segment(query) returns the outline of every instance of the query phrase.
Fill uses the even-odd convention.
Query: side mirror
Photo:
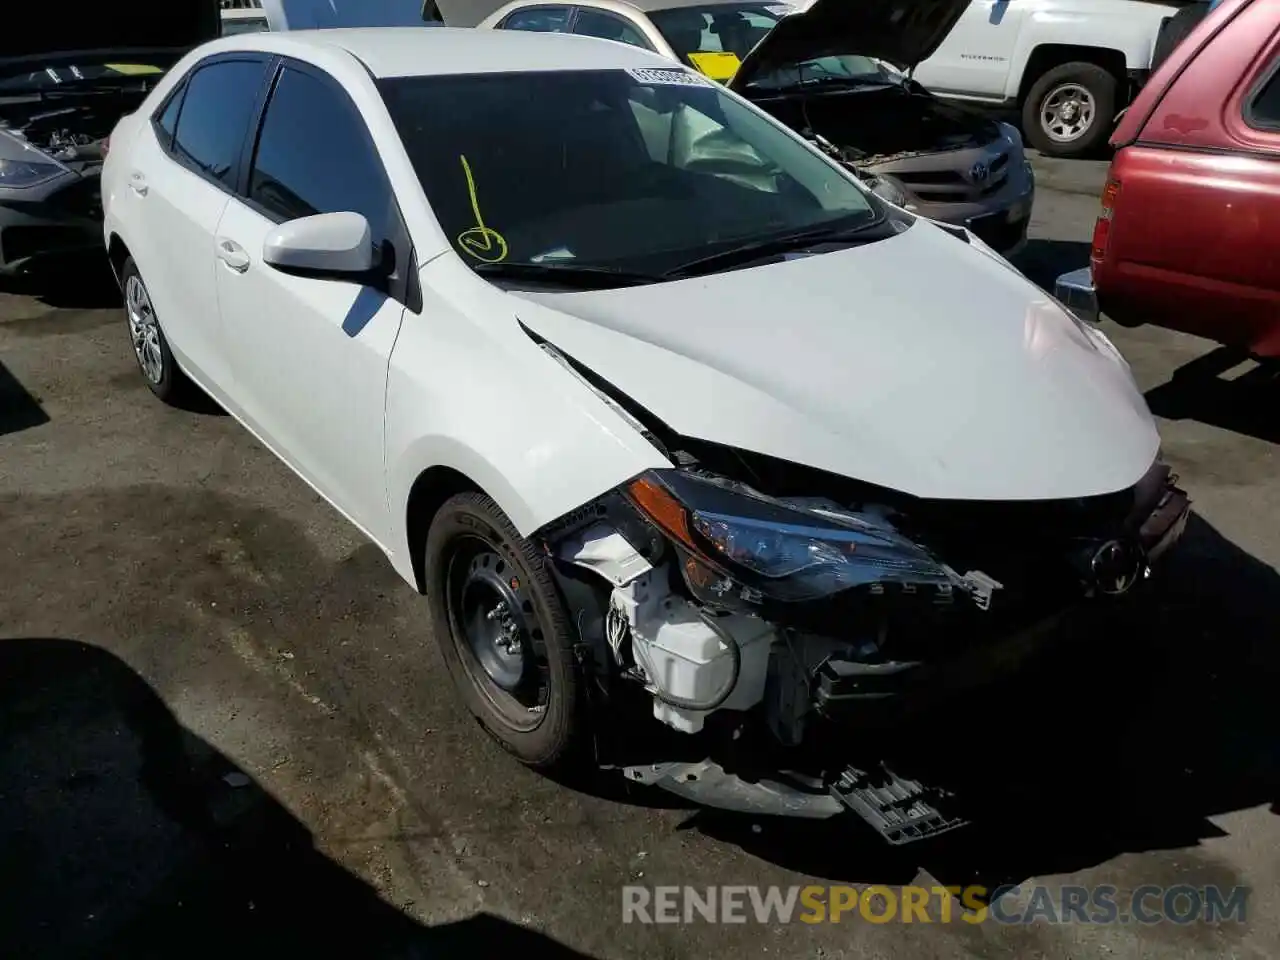
[[[310,278],[342,280],[369,283],[377,263],[369,223],[363,215],[353,212],[337,212],[304,217],[285,222],[270,232],[264,241],[263,258],[265,263],[282,272]]]

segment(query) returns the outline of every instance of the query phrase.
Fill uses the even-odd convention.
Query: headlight
[[[1023,140],[1021,132],[1018,127],[1003,121],[998,121],[997,125],[1001,132],[1003,138],[1019,146],[1023,145]]]
[[[899,182],[890,177],[879,175],[873,175],[868,182],[871,192],[892,205],[903,208],[908,208],[909,198],[905,190]]]
[[[649,471],[628,485],[626,493],[639,511],[679,546],[716,571],[773,599],[791,601],[816,599],[853,587],[888,583],[947,586],[957,584],[957,577],[922,548],[900,534],[881,517],[834,509],[830,511],[804,510],[734,490],[730,487],[678,470]]]
[[[64,168],[51,162],[9,159],[0,157],[0,187],[26,188],[34,186],[52,179],[62,173]]]

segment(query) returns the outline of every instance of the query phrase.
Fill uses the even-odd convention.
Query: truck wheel
[[[467,708],[494,739],[526,765],[543,770],[567,767],[578,756],[577,746],[586,740],[585,694],[573,650],[574,632],[561,598],[539,551],[519,533],[494,501],[481,493],[461,493],[446,501],[434,518],[423,547],[427,605],[431,627],[453,682]]]
[[[1022,112],[1023,128],[1031,145],[1048,157],[1079,157],[1091,153],[1108,139],[1116,112],[1117,80],[1113,74],[1093,63],[1074,62],[1060,65],[1046,72],[1032,86],[1024,102]]]

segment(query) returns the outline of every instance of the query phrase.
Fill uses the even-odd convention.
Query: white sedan
[[[130,336],[147,386],[166,401],[195,386],[209,394],[376,543],[425,602],[426,619],[467,707],[509,751],[536,768],[571,762],[609,726],[626,687],[643,696],[657,720],[680,732],[716,731],[789,769],[818,765],[785,785],[728,771],[721,755],[636,768],[632,776],[724,805],[824,816],[852,807],[871,819],[842,752],[787,753],[827,726],[859,721],[866,696],[908,695],[915,668],[985,654],[1045,615],[1085,598],[1128,592],[1178,533],[1188,507],[1158,458],[1158,432],[1126,364],[1102,334],[1077,320],[964,230],[940,226],[882,202],[822,153],[722,86],[651,52],[589,38],[440,28],[302,32],[228,37],[192,51],[113,132],[103,175],[106,247],[124,292]],[[885,836],[915,838],[953,823],[937,811]]]

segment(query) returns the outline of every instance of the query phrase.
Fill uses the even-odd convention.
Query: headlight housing
[[[48,181],[60,175],[64,168],[53,162],[30,160],[22,160],[0,157],[0,187],[23,188],[32,187]]]
[[[948,590],[959,582],[955,574],[922,548],[899,533],[883,516],[845,511],[837,507],[802,509],[735,489],[731,485],[678,470],[649,471],[626,486],[626,494],[636,509],[685,553],[721,575],[773,599],[785,601],[815,600],[852,588],[891,583],[917,586],[932,585]]]

